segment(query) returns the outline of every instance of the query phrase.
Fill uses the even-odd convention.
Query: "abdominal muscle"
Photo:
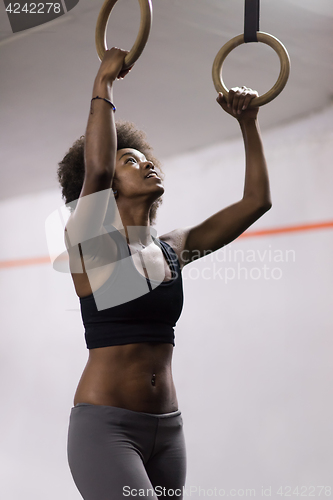
[[[89,350],[89,358],[78,385],[74,399],[74,405],[81,403],[114,406],[140,412],[155,413],[169,413],[178,409],[177,398],[172,376],[171,364],[173,349],[173,344],[146,342],[141,343],[106,347]]]

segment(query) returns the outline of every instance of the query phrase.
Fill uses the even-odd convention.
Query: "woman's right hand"
[[[244,86],[240,88],[236,87],[229,90],[228,97],[226,100],[221,92],[220,92],[217,98],[217,101],[224,110],[229,114],[234,117],[239,121],[250,119],[254,119],[257,117],[259,109],[258,107],[248,107],[252,99],[259,96],[258,92]]]
[[[125,58],[128,52],[114,47],[112,49],[106,50],[98,72],[97,76],[108,83],[111,83],[115,80],[124,78],[129,72],[133,66],[125,70],[122,70]]]

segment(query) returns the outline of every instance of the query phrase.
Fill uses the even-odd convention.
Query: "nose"
[[[151,169],[154,169],[155,168],[153,163],[150,161],[145,161],[147,162],[143,162],[143,167],[145,170],[153,168]]]

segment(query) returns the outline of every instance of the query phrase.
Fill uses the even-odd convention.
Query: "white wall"
[[[262,488],[272,488],[271,498],[281,498],[276,492],[281,485],[287,494],[286,486],[332,486],[333,457],[331,444],[333,415],[332,396],[332,260],[333,228],[237,240],[224,249],[191,264],[184,269],[185,306],[177,327],[174,357],[174,376],[178,392],[179,406],[183,413],[188,453],[187,489],[193,499],[216,494],[208,489],[225,489],[228,496],[235,496],[229,489],[243,490],[254,488],[258,498]],[[68,419],[75,389],[87,358],[77,299],[69,274],[56,273],[48,263],[1,269],[1,414],[0,441],[1,497],[12,500],[72,500],[81,498],[73,482],[67,465],[66,446]],[[333,107],[296,123],[263,133],[272,186],[273,208],[252,229],[277,227],[332,220],[332,199]],[[158,233],[162,234],[174,228],[196,224],[241,197],[244,172],[243,146],[240,140],[165,161],[166,193],[157,224]],[[0,261],[48,255],[43,222],[61,203],[59,191],[53,190],[0,203],[0,220],[3,242],[0,254]],[[195,487],[204,489],[200,493],[194,493]],[[246,261],[240,263],[241,250]],[[238,266],[243,268],[238,278]]]

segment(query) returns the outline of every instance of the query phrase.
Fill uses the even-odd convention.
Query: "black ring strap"
[[[244,43],[254,42],[258,42],[257,35],[258,30],[259,32],[260,10],[260,0],[245,0],[245,4],[244,37]]]

